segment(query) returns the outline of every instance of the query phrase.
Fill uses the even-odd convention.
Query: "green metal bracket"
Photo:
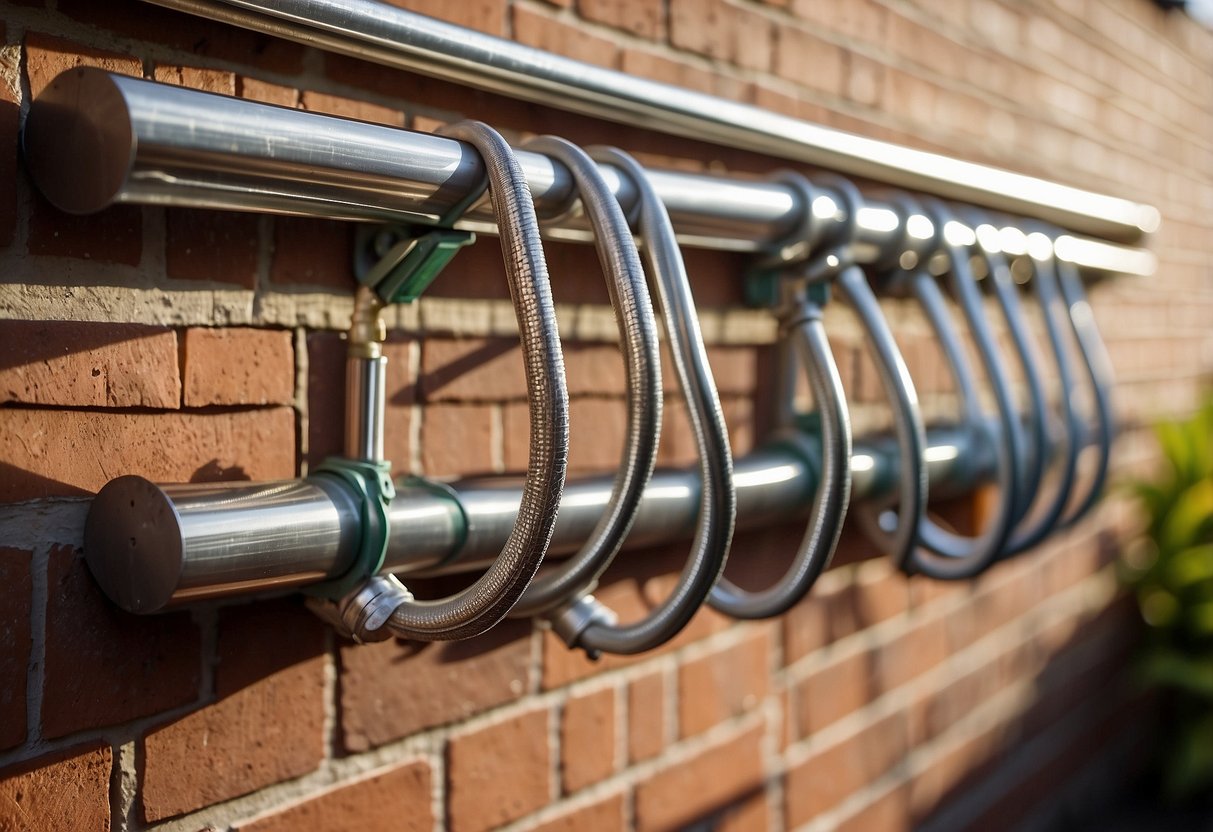
[[[395,488],[390,473],[390,463],[329,457],[316,468],[312,475],[336,477],[351,488],[357,496],[361,511],[361,536],[356,560],[347,571],[338,577],[320,584],[307,587],[304,591],[310,594],[339,600],[368,579],[378,574],[386,557],[390,532],[389,506],[395,495]]]
[[[474,241],[475,233],[447,228],[422,229],[414,226],[397,225],[374,228],[361,228],[356,232],[355,273],[360,283],[373,289],[385,304],[410,303],[419,298],[460,249]]]

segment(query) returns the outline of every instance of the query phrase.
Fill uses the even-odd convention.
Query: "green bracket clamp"
[[[447,228],[420,229],[414,226],[397,225],[375,228],[359,228],[356,234],[355,259],[355,273],[360,283],[373,289],[385,304],[410,303],[419,298],[460,249],[474,241],[475,233]]]
[[[338,478],[353,490],[360,505],[360,541],[354,563],[341,575],[331,580],[306,588],[304,592],[338,601],[368,579],[378,574],[386,557],[390,532],[389,506],[395,495],[395,488],[390,473],[390,463],[331,457],[322,462],[313,473]]]
[[[743,287],[744,302],[752,308],[775,308],[781,304],[781,292],[780,287],[783,282],[790,279],[787,269],[755,268],[747,271]],[[812,281],[805,286],[805,299],[824,307],[830,300],[830,283],[826,281]]]

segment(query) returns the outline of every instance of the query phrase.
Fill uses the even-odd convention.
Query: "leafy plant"
[[[1138,669],[1145,683],[1162,691],[1166,707],[1162,744],[1162,783],[1165,796],[1173,802],[1194,796],[1213,784],[1213,397],[1209,398],[1196,415],[1184,421],[1161,424],[1155,429],[1166,465],[1158,477],[1129,486],[1148,520],[1142,537],[1130,546],[1122,566],[1122,579],[1134,591],[1147,631]]]

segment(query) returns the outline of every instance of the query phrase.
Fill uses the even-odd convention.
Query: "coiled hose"
[[[794,288],[794,298],[780,310],[781,333],[806,371],[820,418],[820,469],[806,530],[787,573],[770,588],[748,592],[722,576],[709,596],[708,605],[719,611],[739,619],[759,619],[777,616],[787,611],[805,595],[829,563],[840,537],[850,498],[851,484],[852,431],[840,374],[826,335],[820,305],[808,299],[806,285]],[[802,235],[812,239],[812,210],[811,189],[801,187]],[[800,184],[803,177],[789,171],[781,176],[784,180]],[[780,379],[788,384],[787,373],[781,373]],[[790,399],[792,390],[780,391]],[[785,430],[794,431],[793,425],[785,425]]]
[[[700,508],[691,553],[671,594],[642,620],[627,624],[615,624],[612,614],[599,604],[569,628],[555,627],[570,646],[581,646],[591,656],[604,652],[633,655],[656,647],[680,633],[706,598],[724,567],[735,524],[736,498],[732,480],[732,461],[726,428],[697,319],[689,282],[667,210],[648,180],[646,172],[632,157],[614,148],[591,149],[592,159],[618,168],[631,178],[638,195],[638,229],[643,242],[644,258],[664,315],[675,367],[687,401],[698,454],[701,479]],[[565,608],[566,613],[583,608],[588,599],[580,598]]]
[[[594,232],[599,260],[604,272],[621,339],[627,382],[628,418],[622,458],[604,514],[581,549],[558,568],[535,578],[511,612],[512,617],[526,617],[542,613],[589,589],[618,552],[633,523],[655,464],[660,434],[663,398],[658,330],[640,258],[624,213],[597,166],[583,150],[560,138],[545,135],[527,143],[525,148],[544,154],[563,164],[570,172]]]
[[[562,352],[536,213],[526,179],[508,143],[495,131],[480,122],[466,121],[445,127],[442,133],[472,145],[483,158],[523,350],[529,402],[531,430],[528,469],[517,519],[502,551],[488,571],[471,586],[450,597],[435,601],[405,601],[396,606],[383,626],[395,636],[415,640],[447,640],[471,638],[488,630],[502,619],[521,596],[542,562],[553,532],[567,469],[568,443],[568,398]]]
[[[1062,529],[1069,528],[1082,519],[1099,499],[1106,481],[1115,429],[1111,392],[1114,381],[1110,360],[1094,319],[1079,272],[1074,264],[1055,257],[1061,293],[1067,308],[1067,319],[1071,326],[1088,380],[1091,385],[1095,408],[1097,462],[1095,471],[1084,492],[1056,526]]]
[[[1018,525],[1000,557],[1011,557],[1036,545],[1051,533],[1062,516],[1073,487],[1082,440],[1082,430],[1070,397],[1074,384],[1074,377],[1066,357],[1064,341],[1058,323],[1058,316],[1066,314],[1058,290],[1053,257],[1051,253],[1046,257],[1033,257],[1033,275],[1030,282],[1040,305],[1050,352],[1057,370],[1059,386],[1061,390],[1060,405],[1065,448],[1060,467],[1059,478],[1050,497],[1040,505],[1030,525]],[[1051,449],[1049,435],[1035,435],[1041,465],[1046,464]],[[1039,399],[1042,407],[1047,408],[1042,383],[1040,392],[1033,391],[1032,396]],[[1009,284],[1006,295],[1017,304],[1018,296],[1014,286]],[[1004,304],[1004,312],[1009,318],[1023,315]]]

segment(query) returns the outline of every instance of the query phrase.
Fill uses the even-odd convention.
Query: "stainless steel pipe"
[[[485,167],[472,148],[453,139],[294,110],[79,67],[61,74],[32,104],[23,135],[25,159],[35,182],[50,202],[70,213],[91,213],[116,203],[142,203],[317,216],[349,220],[436,223],[482,181]],[[764,248],[791,230],[800,215],[797,197],[785,183],[668,171],[650,171],[650,177],[684,245],[746,251]],[[1066,235],[1057,241],[1057,255],[1087,270],[1152,275],[1156,260],[1149,251]],[[567,170],[539,153],[517,152],[540,216],[557,217],[575,193]],[[859,227],[855,256],[858,262],[872,262],[886,246],[905,237],[899,216],[886,202],[868,198],[855,219]],[[824,226],[848,221],[840,199],[826,187],[813,205]],[[635,201],[634,189],[613,167],[603,166],[603,174],[625,209]],[[582,220],[563,220],[544,232],[555,238],[590,239]],[[492,211],[483,201],[467,213],[467,226],[492,229]],[[933,230],[926,217],[915,217],[924,234]]]
[[[125,476],[107,483],[93,501],[85,531],[85,557],[99,584],[115,603],[131,612],[153,612],[201,599],[304,586],[335,577],[349,569],[360,537],[360,514],[348,491],[321,478],[264,483],[157,485],[137,476]],[[482,570],[492,563],[512,528],[521,500],[521,480],[510,478],[464,480],[447,487],[416,481],[402,483],[390,508],[391,534],[383,571],[409,576]],[[815,464],[780,445],[735,460],[739,528],[761,528],[806,514],[816,487]],[[648,486],[627,544],[629,548],[685,539],[693,533],[699,501],[699,478],[695,470],[658,471]],[[933,496],[958,495],[988,477],[994,466],[989,441],[958,429],[932,430],[927,462]],[[608,503],[613,477],[603,476],[567,482],[549,552],[560,557],[575,551],[590,534]],[[855,499],[879,500],[887,496],[896,481],[897,448],[886,439],[859,445],[852,459]]]
[[[154,3],[359,58],[554,107],[622,123],[767,154],[897,186],[1045,220],[1079,232],[1131,243],[1157,228],[1160,216],[1156,208],[996,168],[907,148],[783,116],[759,108],[590,65],[369,0],[149,0]]]

